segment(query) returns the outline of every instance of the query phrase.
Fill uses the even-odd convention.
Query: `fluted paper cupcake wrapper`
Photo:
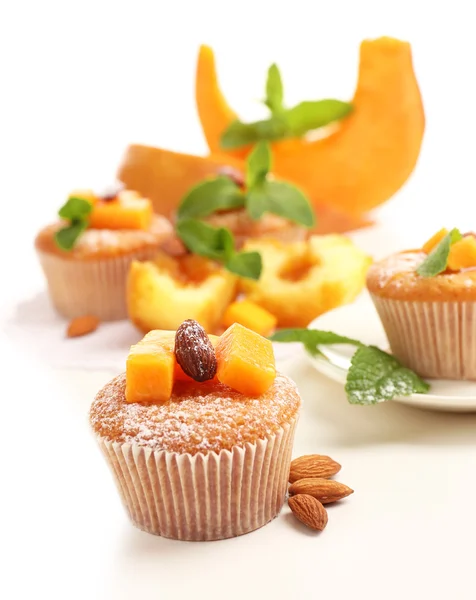
[[[53,304],[59,313],[68,319],[89,314],[95,316],[102,321],[109,321],[127,318],[126,289],[127,276],[131,263],[135,260],[151,260],[157,253],[156,249],[148,248],[140,251],[131,252],[126,255],[104,259],[92,260],[77,260],[67,259],[45,252],[38,252],[41,265],[48,283],[49,293]]]
[[[372,299],[382,322],[393,354],[401,363],[413,370],[423,377],[445,379],[459,379],[476,380],[476,302],[422,302],[393,300],[372,295]]]
[[[144,531],[172,539],[195,541],[212,541],[241,535],[261,527],[277,516],[282,507],[286,493],[295,427],[297,418],[274,434],[255,443],[215,453],[191,455],[152,450],[134,445],[111,442],[99,437],[98,441],[102,451],[112,471],[123,502],[133,524]]]

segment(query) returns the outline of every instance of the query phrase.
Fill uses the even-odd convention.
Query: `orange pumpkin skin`
[[[243,173],[245,168],[243,161],[227,156],[218,156],[213,155],[205,157],[179,153],[159,148],[141,145],[130,145],[127,149],[118,170],[117,177],[127,188],[137,190],[145,197],[151,199],[155,213],[171,218],[186,193],[195,185],[207,177],[217,175],[224,166],[230,166]]]
[[[421,96],[413,69],[410,44],[389,38],[381,38],[373,41],[365,41],[361,44],[359,75],[356,92],[353,100],[354,110],[335,133],[321,140],[307,143],[303,141],[301,150],[286,151],[284,144],[281,150],[277,146],[274,158],[274,170],[279,176],[301,185],[316,203],[325,202],[349,212],[360,213],[368,211],[383,203],[398,191],[412,173],[418,158],[425,128],[425,119]]]
[[[223,152],[220,143],[220,137],[228,125],[239,118],[228,104],[223,95],[218,83],[215,61],[213,50],[206,45],[202,45],[199,50],[196,71],[196,79],[195,88],[196,104],[199,117],[208,146],[213,154]],[[239,148],[239,149],[227,151],[227,155],[239,158],[245,158],[250,148]]]
[[[366,40],[361,43],[358,82],[353,101],[354,111],[338,127],[334,133],[323,139],[315,141],[300,139],[286,140],[272,144],[273,154],[273,171],[277,177],[294,182],[306,192],[316,207],[322,204],[338,208],[348,213],[362,214],[383,203],[399,190],[409,177],[417,162],[425,127],[425,120],[422,99],[413,68],[410,44],[395,39],[383,37],[375,40]],[[206,109],[200,106],[204,96],[197,96],[198,110],[205,136],[211,149],[219,148],[220,135],[236,116],[229,108],[223,107],[224,99],[218,87],[215,74],[207,76],[216,83],[208,96]],[[198,81],[203,75],[203,70],[197,70],[197,88],[202,84]],[[220,120],[213,121],[212,117],[215,113],[220,115]],[[225,118],[226,114],[234,115],[228,122]],[[210,62],[209,69],[215,66]]]

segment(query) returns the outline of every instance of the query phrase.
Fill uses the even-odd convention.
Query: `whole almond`
[[[288,501],[289,506],[295,517],[307,526],[315,530],[321,531],[326,527],[328,520],[327,512],[322,503],[311,495],[303,494],[299,494],[289,498]]]
[[[84,316],[78,317],[71,320],[67,328],[67,332],[66,333],[67,337],[77,337],[89,334],[96,330],[100,323],[99,319],[97,317],[90,315],[86,315]]]
[[[337,481],[321,478],[305,478],[297,481],[290,485],[289,490],[289,494],[293,495],[304,494],[310,495],[319,500],[322,504],[326,504],[338,501],[348,496],[353,493],[353,490],[347,486]]]
[[[290,467],[289,482],[293,483],[301,479],[310,478],[327,478],[331,477],[340,471],[341,465],[336,462],[328,456],[313,454],[315,455],[305,455],[295,459],[291,463]]]
[[[205,331],[198,322],[190,319],[183,322],[176,331],[175,340],[175,353],[176,359],[184,372],[193,379],[197,381],[202,382],[213,379],[217,370],[217,362],[214,348]]]

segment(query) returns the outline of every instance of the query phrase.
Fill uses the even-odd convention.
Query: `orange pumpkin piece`
[[[442,240],[449,232],[446,228],[442,228],[436,233],[424,244],[422,248],[425,253],[429,254]]]
[[[266,392],[272,384],[276,376],[275,361],[272,343],[267,339],[236,322],[222,334],[216,347],[217,367],[217,377],[220,382],[234,389],[247,396],[256,397]]]
[[[119,193],[116,199],[109,201],[104,201],[98,200],[93,205],[93,209],[89,217],[89,226],[96,229],[110,229],[114,230],[125,229],[138,229],[145,230],[149,229],[152,220],[153,212],[152,204],[150,200],[141,196],[138,192],[126,190]]]
[[[212,153],[221,152],[220,138],[227,126],[238,118],[237,114],[232,110],[226,101],[219,87],[213,50],[205,44],[200,47],[197,63],[195,92],[197,109],[207,143]],[[234,150],[226,151],[228,155],[239,158],[243,158],[248,154],[249,148],[240,148]]]
[[[469,235],[456,242],[451,246],[448,258],[448,268],[453,271],[458,271],[465,268],[476,267],[476,240],[474,236]]]
[[[159,148],[140,145],[132,145],[127,148],[116,176],[127,188],[137,190],[152,201],[154,211],[169,218],[173,217],[177,208],[185,194],[195,185],[207,177],[218,175],[223,167],[232,167],[241,173],[245,171],[244,161],[225,155],[213,155],[205,157],[179,153]]]
[[[176,362],[174,351],[174,332],[166,332],[152,331],[144,337],[142,341],[131,347],[126,363],[126,388],[125,395],[126,401],[130,403],[139,402],[153,402],[162,403],[170,399],[173,387]]]
[[[230,327],[234,323],[238,323],[263,336],[268,336],[275,328],[277,324],[277,318],[267,310],[256,304],[248,300],[241,300],[230,304],[224,314],[223,319],[223,323],[224,327]]]
[[[411,173],[418,159],[425,126],[425,117],[419,88],[413,68],[411,45],[393,38],[383,37],[378,39],[363,41],[360,48],[360,61],[357,87],[353,100],[353,113],[336,125],[336,130],[325,138],[312,141],[305,138],[280,141],[272,144],[273,156],[273,171],[276,176],[295,183],[305,191],[316,206],[324,203],[353,214],[362,214],[383,203],[399,190]],[[233,111],[227,106],[216,81],[214,61],[208,56],[212,50],[201,48],[197,72],[197,89],[208,88],[208,93],[197,94],[198,111],[205,136],[212,151],[219,148],[220,137],[225,129],[236,117]]]

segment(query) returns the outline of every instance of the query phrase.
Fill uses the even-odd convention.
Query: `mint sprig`
[[[349,403],[353,404],[368,405],[390,400],[398,396],[406,396],[416,393],[426,393],[430,388],[429,384],[421,379],[416,373],[400,364],[396,358],[374,346],[367,346],[357,340],[326,331],[307,329],[289,329],[276,332],[270,339],[277,342],[301,342],[309,353],[313,355],[321,354],[320,346],[343,344],[358,347],[351,360],[351,365],[347,373],[345,389]]]
[[[309,131],[320,128],[345,117],[353,110],[350,103],[334,99],[327,99],[316,101],[304,101],[291,108],[285,108],[283,102],[284,97],[282,79],[277,65],[273,64],[268,70],[266,85],[266,95],[264,104],[271,110],[270,118],[249,123],[236,120],[223,132],[221,139],[221,146],[225,149],[232,149],[262,141],[275,141],[295,137],[300,137]]]
[[[71,196],[57,213],[64,220],[69,221],[68,225],[60,229],[55,233],[54,238],[57,245],[62,249],[68,251],[73,249],[79,237],[88,226],[88,217],[93,208],[91,202],[79,197]]]
[[[201,256],[215,260],[223,264],[226,269],[242,277],[258,280],[262,269],[261,256],[255,252],[236,252],[235,243],[232,233],[226,228],[220,227],[214,227],[196,219],[188,219],[177,222],[176,229],[179,236],[190,251]]]
[[[215,227],[200,221],[218,211],[245,207],[252,219],[257,220],[267,213],[275,214],[306,227],[312,227],[315,222],[314,212],[306,196],[296,187],[288,183],[271,180],[269,174],[272,164],[272,158],[269,146],[266,142],[259,142],[247,158],[245,179],[246,187],[244,191],[234,180],[222,176],[206,180],[193,187],[183,199],[177,211],[176,232],[189,250],[199,255],[219,261],[230,271],[243,277],[259,279],[262,268],[261,257],[256,253],[235,252],[235,243],[232,233],[226,228]]]
[[[457,228],[453,228],[428,255],[416,270],[417,274],[425,278],[431,278],[445,271],[447,267],[450,250],[452,245],[463,238],[461,233]]]

